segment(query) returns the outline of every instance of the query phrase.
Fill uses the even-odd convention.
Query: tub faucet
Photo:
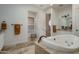
[[[54,40],[56,40],[55,37]]]
[[[47,36],[41,36],[38,41],[38,44],[40,42],[43,37],[45,37],[46,39]]]

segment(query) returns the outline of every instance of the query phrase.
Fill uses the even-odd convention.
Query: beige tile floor
[[[32,46],[27,47],[28,51],[21,52],[24,54],[35,54],[35,45],[30,45]]]
[[[33,44],[29,44],[31,45],[20,47],[21,48],[15,47],[14,49],[14,47],[10,49],[2,51],[1,54],[35,54],[35,45]]]

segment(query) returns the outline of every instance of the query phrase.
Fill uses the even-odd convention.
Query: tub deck
[[[39,44],[36,40],[35,45],[35,54],[79,54],[79,50],[75,52],[71,53],[64,52],[55,50],[56,49],[52,49],[45,46],[43,46],[41,42]]]

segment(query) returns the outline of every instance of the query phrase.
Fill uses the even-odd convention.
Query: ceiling
[[[49,5],[51,4],[35,4],[34,6],[38,8],[43,9],[43,10],[51,6]]]
[[[52,8],[59,9],[68,7],[72,7],[72,4],[54,4],[53,3]],[[44,10],[50,7],[52,5],[48,4],[35,4],[34,6],[43,10]]]
[[[60,9],[70,7],[72,7],[72,4],[54,4],[52,7],[56,9]]]

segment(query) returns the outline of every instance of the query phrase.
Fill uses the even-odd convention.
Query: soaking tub
[[[43,45],[49,48],[54,49],[58,51],[69,52],[74,52],[78,50],[79,48],[79,37],[74,35],[69,34],[66,34],[62,35],[58,35],[50,37],[44,38],[43,37],[41,41]]]

